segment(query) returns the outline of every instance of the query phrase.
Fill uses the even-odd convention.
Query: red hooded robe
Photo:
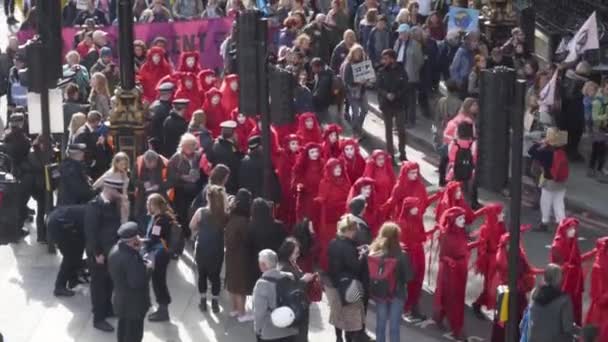
[[[237,146],[242,153],[246,154],[248,151],[248,140],[252,131],[253,131],[256,126],[255,120],[245,117],[244,122],[239,122],[238,117],[239,112],[238,109],[234,109],[231,114],[231,119],[237,123],[237,126],[234,131],[234,135],[236,139]]]
[[[234,81],[239,82],[239,76],[235,74],[230,74],[225,77],[220,88],[220,92],[222,93],[222,107],[226,113],[231,113],[234,109],[239,107],[239,87],[236,91],[231,89],[230,84]]]
[[[151,103],[155,100],[157,93],[156,89],[157,85],[162,78],[172,73],[172,68],[168,61],[164,58],[165,54],[165,49],[158,47],[151,47],[147,53],[146,62],[142,65],[138,74],[138,78],[143,90],[143,99]],[[152,60],[154,55],[157,55],[161,57],[159,64],[154,64]]]
[[[196,78],[196,82],[199,89],[201,89],[198,80],[198,74],[200,71],[200,56],[199,52],[195,51],[188,51],[180,53],[180,58],[178,68],[173,73],[162,78],[158,83],[159,85],[165,82],[171,82],[177,84],[181,78],[181,73],[193,73]],[[190,57],[194,58],[195,62],[194,66],[192,68],[187,66],[186,59],[190,58]]]
[[[353,183],[350,189],[346,205],[347,207],[353,198],[359,196],[361,193],[361,189],[365,186],[371,185],[372,189],[369,197],[366,201],[366,207],[363,218],[365,220],[369,227],[373,237],[376,237],[381,222],[378,222],[378,214],[377,216],[378,204],[376,198],[376,183],[374,179],[367,177],[362,177]]]
[[[201,108],[203,104],[201,94],[198,88],[198,85],[195,74],[187,72],[180,74],[180,80],[179,85],[175,93],[175,98],[184,98],[190,100],[186,111],[184,117],[187,122],[190,122],[193,112]],[[186,85],[187,81],[191,82],[191,86],[189,89]]]
[[[307,143],[303,151],[299,154],[293,169],[291,189],[297,195],[296,204],[296,221],[300,221],[303,217],[314,218],[314,199],[318,196],[319,186],[319,181],[323,174],[324,162],[321,155],[321,146],[316,143]],[[317,160],[311,160],[309,157],[309,152],[314,149],[318,150],[319,156]]]
[[[361,155],[359,146],[357,140],[348,138],[341,141],[341,153],[340,158],[343,162],[346,168],[347,173],[351,182],[352,183],[356,182],[360,177],[362,177],[365,166],[365,161],[362,155]],[[344,151],[347,146],[350,146],[354,148],[354,156],[351,158],[347,157]]]
[[[342,132],[342,127],[336,124],[329,124],[325,129],[323,133],[323,142],[322,146],[323,150],[323,155],[325,159],[334,158],[339,158],[341,153],[340,142],[340,135]],[[336,141],[332,144],[329,140],[329,135],[335,133],[336,137]]]
[[[551,256],[550,261],[561,266],[563,273],[562,291],[568,294],[571,298],[573,306],[574,320],[580,326],[582,318],[582,296],[584,289],[584,284],[581,254],[578,245],[578,233],[579,221],[574,218],[565,218],[559,225],[556,231],[553,242],[551,246]],[[574,228],[576,232],[575,236],[571,238],[567,237],[567,232],[570,228]]]
[[[277,166],[282,152],[279,143],[279,135],[271,124],[270,129],[271,150],[272,152],[271,157],[273,166],[276,168]],[[262,136],[261,123],[259,117],[257,122],[254,121],[254,126],[249,135],[249,137],[256,136]]]
[[[389,198],[396,181],[395,174],[392,167],[392,159],[386,151],[382,150],[374,150],[368,159],[366,165],[363,175],[364,177],[368,177],[374,179],[376,183],[376,200],[380,205],[385,203]],[[384,163],[382,166],[378,166],[377,162],[380,157],[384,157]]]
[[[201,71],[200,71],[197,76],[199,84],[199,89],[204,93],[213,87],[217,85],[215,83],[216,81],[215,72],[211,69],[205,69]],[[209,82],[211,83],[207,83],[206,79],[210,75],[213,79]]]
[[[205,93],[205,99],[202,108],[206,115],[206,123],[207,129],[211,132],[214,137],[219,136],[221,131],[220,124],[224,121],[228,119],[228,115],[223,109],[221,105],[221,101],[222,95],[220,91],[216,88],[212,88]],[[220,102],[216,105],[212,104],[212,99],[215,95],[220,97]]]
[[[599,341],[608,341],[608,237],[604,237],[596,240],[596,248],[590,253],[586,253],[590,257],[595,257],[591,272],[590,306],[586,318],[586,324],[590,324],[598,328],[598,333]]]
[[[467,214],[467,221],[472,222],[474,218],[474,214],[472,210],[465,200],[464,195],[461,188],[461,183],[453,181],[448,183],[443,191],[439,201],[435,209],[435,218],[438,223],[444,212],[453,207],[459,207],[465,210]],[[457,198],[457,193],[460,193],[460,198]]]
[[[335,158],[331,158],[326,163],[323,177],[320,182],[318,196],[315,201],[317,202],[319,209],[319,218],[315,221],[319,223],[317,225],[317,238],[320,244],[321,252],[319,263],[322,269],[328,271],[327,248],[331,240],[335,238],[336,229],[336,225],[340,218],[345,213],[346,203],[351,185],[341,161]],[[333,172],[337,166],[341,166],[342,172],[340,176],[336,177]]]
[[[401,167],[399,175],[389,198],[383,206],[383,211],[387,216],[388,219],[393,219],[397,218],[400,212],[400,204],[403,199],[407,197],[414,197],[420,199],[420,209],[428,207],[430,204],[429,198],[426,187],[420,174],[418,162],[404,161]],[[417,178],[414,180],[410,180],[408,176],[410,171],[417,171]],[[425,210],[421,210],[422,216]],[[440,195],[438,195],[432,198],[434,199]]]
[[[299,142],[299,138],[294,134],[285,137],[284,141],[283,148],[277,163],[277,173],[282,192],[281,201],[278,210],[278,217],[290,228],[295,222],[295,200],[291,185],[292,185],[292,171],[300,153],[300,149],[294,152],[289,147],[290,142],[295,141]]]
[[[322,142],[322,136],[321,129],[315,114],[310,112],[299,115],[298,120],[298,128],[296,134],[300,137],[302,144],[306,145],[311,142],[319,144],[323,143]],[[310,119],[314,120],[313,121],[313,127],[310,129],[307,128],[305,122]]]

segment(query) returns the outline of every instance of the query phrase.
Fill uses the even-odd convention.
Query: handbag
[[[309,302],[320,302],[322,298],[323,290],[322,284],[319,276],[315,276],[313,280],[309,283],[307,287],[307,291],[306,291]]]

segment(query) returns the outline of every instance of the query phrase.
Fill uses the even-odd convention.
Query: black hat
[[[366,200],[365,197],[361,196],[355,196],[349,203],[349,207],[350,213],[351,213],[356,216],[360,215],[364,209],[366,204]]]
[[[106,177],[104,180],[104,187],[106,187],[118,190],[123,190],[124,182],[122,179],[115,177]]]
[[[84,152],[86,149],[86,145],[82,143],[73,143],[75,144],[70,144],[68,147],[68,151],[71,152]]]
[[[255,136],[251,136],[248,140],[248,148],[250,149],[254,149],[261,145],[262,141],[261,142],[261,137],[258,135],[253,135]]]
[[[187,106],[190,102],[190,100],[186,98],[176,98],[178,99],[174,99],[172,103],[174,106],[178,106],[182,107],[183,106]]]
[[[161,92],[172,92],[175,88],[175,84],[171,82],[162,82],[158,87],[158,91]]]
[[[118,231],[118,235],[121,240],[128,240],[133,238],[139,235],[139,229],[137,223],[133,222],[126,222],[119,227]]]

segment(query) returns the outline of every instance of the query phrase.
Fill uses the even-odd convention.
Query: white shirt
[[[431,11],[431,0],[417,0],[417,1],[419,5],[419,14],[425,16],[426,16],[430,15]]]

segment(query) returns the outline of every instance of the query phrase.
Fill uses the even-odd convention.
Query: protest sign
[[[375,72],[371,60],[367,60],[362,62],[351,65],[353,73],[354,82],[359,83],[364,83],[368,81],[372,81],[375,80]]]
[[[479,11],[474,9],[450,6],[448,17],[449,17],[448,24],[448,32],[455,30],[458,31],[464,31],[468,32],[475,31],[479,31]]]

